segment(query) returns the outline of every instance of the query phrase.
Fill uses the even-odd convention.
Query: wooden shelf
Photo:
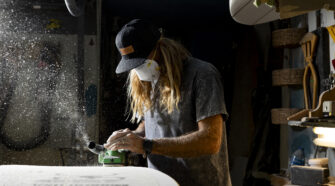
[[[309,121],[301,122],[303,121],[289,121],[288,124],[289,126],[306,127],[322,127],[335,128],[335,120],[334,120],[330,122],[328,121],[317,121],[313,122]]]

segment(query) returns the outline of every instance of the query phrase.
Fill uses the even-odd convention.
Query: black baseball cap
[[[117,74],[125,72],[135,68],[143,64],[155,46],[161,35],[159,29],[149,22],[145,20],[139,19],[134,19],[122,27],[118,34],[117,34],[115,43],[122,57],[116,69]]]

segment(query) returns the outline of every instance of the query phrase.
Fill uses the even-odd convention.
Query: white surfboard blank
[[[229,5],[230,3],[230,12],[232,17],[236,22],[247,25],[254,25],[258,24],[265,23],[276,20],[280,18],[280,14],[276,11],[275,7],[270,7],[264,4],[263,4],[258,7],[257,7],[253,4],[254,0],[230,0]]]
[[[124,167],[86,167],[82,166],[78,167],[52,166],[39,166],[17,165],[0,165],[0,186],[45,186],[49,185],[56,186],[54,185],[75,186],[117,186],[121,185],[134,186],[178,186],[178,183],[171,177],[159,171],[153,169],[141,167],[132,167],[128,166]]]

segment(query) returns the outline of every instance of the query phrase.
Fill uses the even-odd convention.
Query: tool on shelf
[[[307,113],[303,113],[303,118],[297,119],[300,118],[294,115],[288,117],[288,120],[290,120],[288,124],[292,126],[300,126],[307,127],[305,126],[314,127],[330,127],[334,128],[335,126],[335,120],[334,113],[333,102],[335,102],[335,74],[331,73],[330,72],[328,80],[323,82],[327,84],[326,87],[328,88],[320,94],[317,107],[312,110],[303,110]],[[330,26],[326,28],[334,42],[335,40],[335,25]],[[331,64],[332,64],[333,69],[335,69],[335,60],[333,59]]]
[[[288,117],[287,119],[290,120],[300,120],[304,117],[310,116],[309,115],[309,111],[316,108],[317,104],[318,84],[318,76],[313,64],[313,58],[315,54],[316,42],[317,44],[318,37],[314,33],[308,32],[310,33],[305,34],[300,43],[301,46],[303,51],[306,64],[304,72],[303,81],[304,97],[305,109]],[[310,103],[310,80],[311,76],[313,78],[312,95],[312,103]]]
[[[314,109],[316,106],[317,102],[318,84],[318,80],[317,73],[314,67],[313,63],[313,59],[315,52],[315,48],[317,40],[317,36],[315,34],[311,33],[307,33],[303,38],[300,43],[301,43],[304,54],[305,59],[307,64],[305,68],[303,79],[304,97],[305,105],[306,109]],[[309,83],[310,76],[310,72],[313,79],[313,86],[312,105],[310,108],[309,99],[309,95],[310,81]]]

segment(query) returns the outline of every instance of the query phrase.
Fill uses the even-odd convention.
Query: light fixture
[[[32,8],[38,10],[42,8],[42,6],[38,4],[36,4],[32,6]]]
[[[330,147],[335,148],[335,128],[318,127],[314,127],[313,130],[314,133],[318,135],[318,137],[312,141],[315,143],[315,145],[319,146]]]

